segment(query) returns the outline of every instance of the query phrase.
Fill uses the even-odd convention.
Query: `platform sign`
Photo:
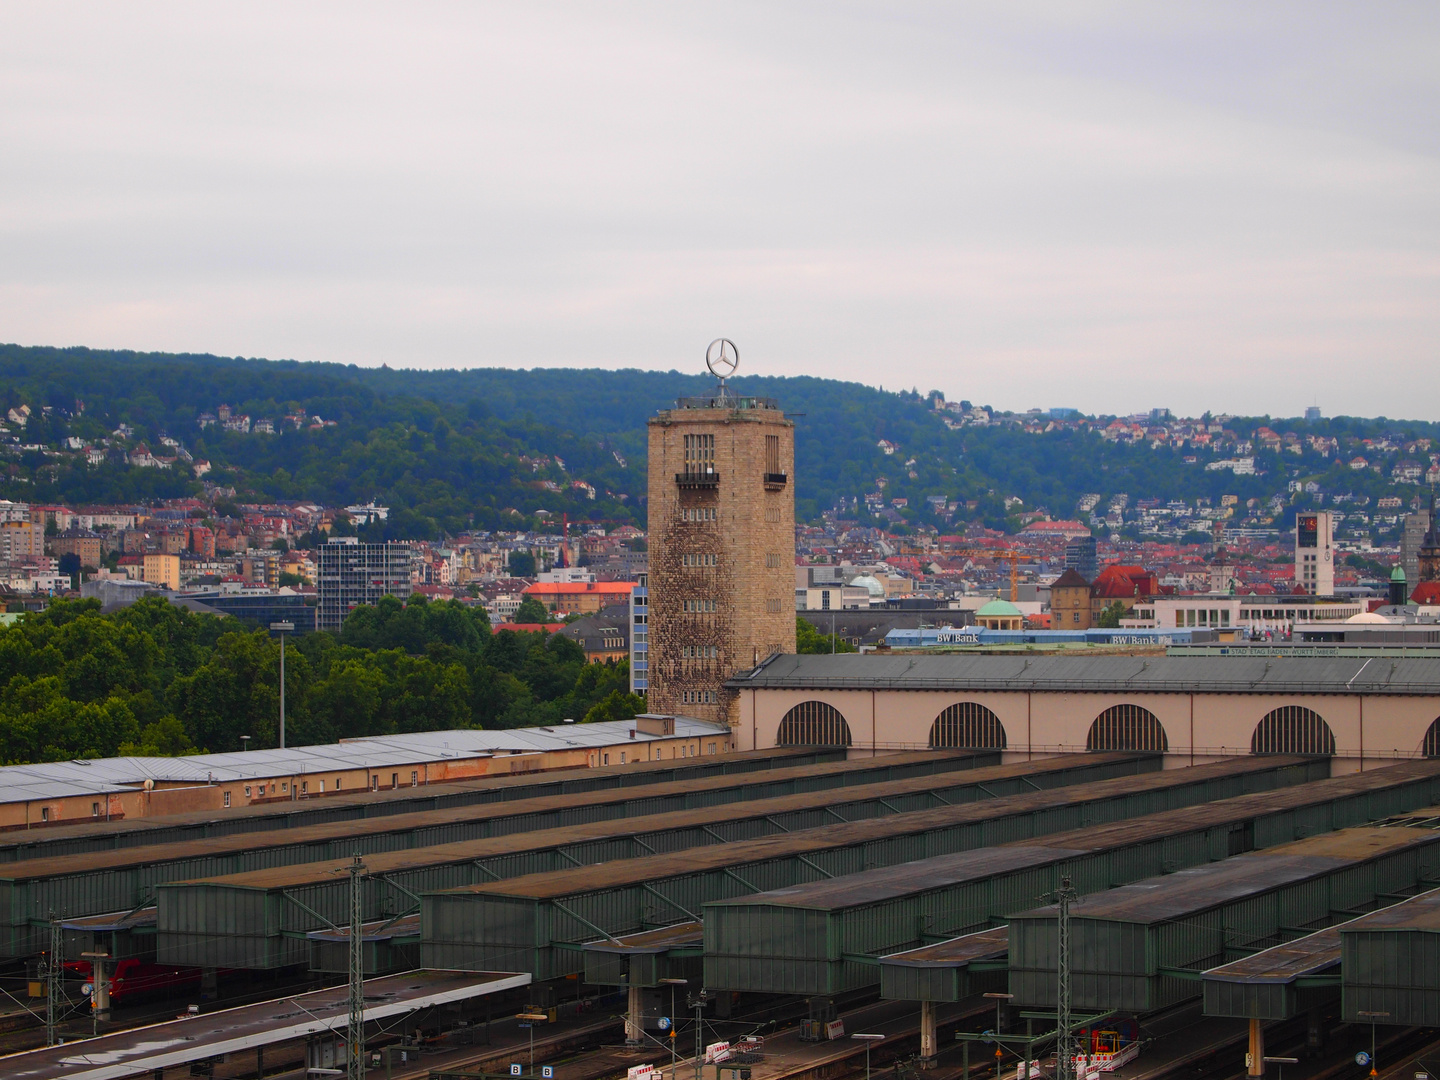
[[[510,1076],[520,1076],[522,1073],[522,1066],[517,1063],[512,1063],[510,1066]]]
[[[541,1072],[542,1080],[553,1080],[553,1068],[550,1066],[542,1066]]]
[[[658,1028],[662,1031],[666,1031],[670,1029],[671,1025],[671,1021],[669,1017],[662,1016],[658,1018]]]
[[[1360,1051],[1355,1056],[1355,1060],[1356,1064],[1363,1067],[1369,1065],[1371,1061],[1370,1053],[1364,1051]]]

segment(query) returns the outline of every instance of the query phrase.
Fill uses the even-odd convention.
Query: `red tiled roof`
[[[1410,603],[1427,606],[1440,604],[1440,581],[1426,581],[1420,583],[1410,595]]]

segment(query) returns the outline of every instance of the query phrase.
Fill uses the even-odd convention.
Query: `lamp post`
[[[517,1015],[517,1019],[524,1022],[524,1026],[529,1029],[529,1061],[530,1075],[534,1076],[534,1024],[541,1022],[547,1022],[549,1018],[548,1013],[538,1012],[525,1012]]]
[[[870,1047],[873,1042],[881,1041],[886,1037],[882,1034],[868,1033],[854,1033],[851,1037],[852,1039],[864,1041],[865,1045],[866,1059],[866,1080],[870,1080]]]
[[[1370,1058],[1370,1077],[1378,1076],[1375,1056],[1376,1046],[1376,1033],[1375,1029],[1376,1021],[1383,1018],[1389,1018],[1391,1014],[1387,1011],[1357,1011],[1357,1017],[1369,1019],[1372,1029],[1372,1048]]]
[[[243,735],[239,737],[242,744],[242,751],[248,751],[248,744],[252,737],[249,735]]]
[[[278,621],[269,623],[269,628],[272,633],[278,633],[280,640],[280,671],[279,694],[279,749],[285,749],[285,633],[294,631],[295,623],[288,621]]]
[[[995,1056],[996,1060],[996,1075],[999,1076],[999,1064],[1003,1053],[1001,1044],[997,1037],[1002,1034],[1002,1020],[1004,1003],[1013,999],[1014,994],[995,992],[982,994],[984,998],[995,1000],[996,1012],[995,1035],[997,1036]]]
[[[671,986],[671,1000],[669,1040],[672,1057],[672,1080],[677,1080],[678,1066],[677,1062],[676,1045],[677,1030],[675,1004],[676,987],[688,985],[688,980],[681,978],[666,978],[658,980],[660,984]]]

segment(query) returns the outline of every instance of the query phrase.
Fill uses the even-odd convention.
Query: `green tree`
[[[612,721],[627,721],[646,711],[645,699],[632,693],[627,693],[617,689],[593,706],[585,715],[582,722],[589,723]]]
[[[1125,616],[1128,610],[1122,601],[1117,600],[1105,607],[1100,613],[1097,619],[1097,628],[1119,628],[1121,621]]]
[[[509,572],[512,577],[530,578],[535,576],[536,570],[536,561],[534,555],[528,551],[515,550],[510,553],[507,564]]]
[[[538,600],[531,596],[523,598],[514,616],[514,622],[522,625],[546,624],[556,621],[555,616]]]
[[[810,622],[802,617],[796,618],[797,653],[803,654],[853,653],[858,650],[839,634],[831,635],[821,634]]]

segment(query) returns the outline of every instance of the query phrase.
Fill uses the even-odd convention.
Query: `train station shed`
[[[944,855],[828,880],[808,882],[753,895],[734,895],[705,904],[706,985],[722,989],[829,996],[882,981],[877,958],[991,927],[1058,887],[1063,872],[1081,893],[1102,893],[1113,886],[1220,860],[1240,852],[1279,845],[1430,804],[1440,782],[1440,763],[1412,762],[1404,765],[1043,836],[1001,846]]]
[[[1155,877],[1083,898],[1071,907],[1071,979],[1074,1008],[1151,1012],[1202,995],[1201,973],[1245,953],[1277,944],[1284,935],[1322,928],[1374,908],[1396,894],[1412,893],[1440,876],[1440,831],[1422,827],[1366,827],[1347,829]],[[1057,908],[1052,905],[1010,915],[1010,990],[1018,1004],[1036,1007],[1054,1006],[1058,950]]]
[[[1341,948],[1342,1016],[1346,1022],[1374,1022],[1405,1026],[1440,1027],[1440,889],[1356,920],[1340,927]],[[1434,884],[1440,876],[1432,872],[1428,880]]]

